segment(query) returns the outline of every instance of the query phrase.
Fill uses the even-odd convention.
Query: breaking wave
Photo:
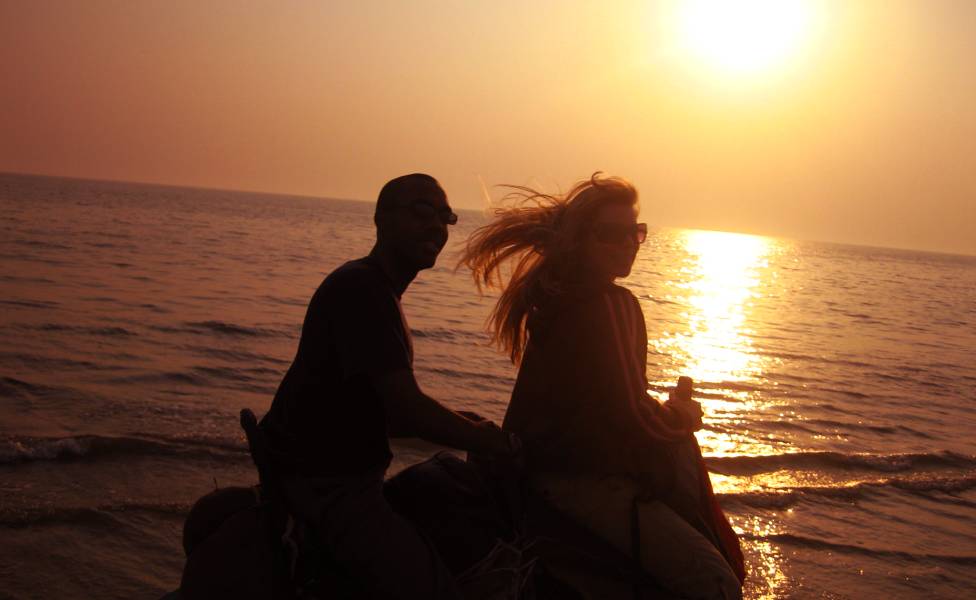
[[[123,502],[90,507],[80,506],[54,506],[8,507],[0,508],[0,526],[17,528],[49,524],[97,524],[114,521],[115,515],[129,511],[139,511],[174,517],[184,517],[190,512],[190,504],[173,503]]]
[[[717,494],[723,506],[742,505],[751,508],[781,510],[790,508],[805,500],[825,499],[840,502],[854,503],[887,490],[898,490],[921,494],[936,493],[957,494],[976,487],[976,475],[941,477],[910,477],[858,482],[848,485],[799,487],[746,492]],[[969,503],[960,498],[959,503]]]
[[[57,438],[23,437],[10,437],[0,440],[0,465],[10,465],[40,461],[59,461],[88,460],[119,455],[192,457],[238,461],[248,457],[245,442],[233,440],[182,438],[178,439],[123,437],[112,437],[93,435],[82,435]]]
[[[725,475],[740,475],[744,476],[787,469],[798,470],[819,470],[823,469],[862,470],[881,472],[904,472],[918,470],[924,468],[976,468],[976,457],[945,451],[934,453],[915,453],[880,455],[870,454],[851,454],[836,452],[812,452],[754,456],[708,457],[704,460],[711,471]]]
[[[767,535],[757,535],[746,532],[741,535],[747,539],[761,539],[789,545],[848,554],[854,554],[879,558],[892,558],[914,562],[929,562],[946,563],[965,566],[976,566],[976,556],[931,554],[932,553],[916,553],[894,550],[878,549],[848,544],[839,543],[787,533],[782,533]]]

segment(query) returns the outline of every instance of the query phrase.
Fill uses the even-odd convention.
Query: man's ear
[[[395,215],[385,211],[383,212],[378,212],[374,214],[374,223],[376,227],[377,241],[381,238],[385,238],[389,232],[394,228],[395,222],[394,224]]]

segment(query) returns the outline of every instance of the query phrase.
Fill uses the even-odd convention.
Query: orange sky
[[[651,223],[976,254],[976,3],[965,0],[810,0],[820,19],[805,48],[777,70],[752,78],[721,77],[673,46],[673,1],[290,2],[6,1],[0,4],[0,170],[370,199],[388,177],[421,169],[441,179],[456,206],[481,206],[480,181],[564,187],[597,169],[631,178],[642,190],[645,219]]]

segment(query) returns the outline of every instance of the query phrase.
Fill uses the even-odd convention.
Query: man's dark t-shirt
[[[261,424],[269,436],[283,469],[309,475],[350,475],[385,468],[391,459],[383,402],[370,382],[376,375],[395,370],[412,368],[412,344],[394,285],[373,260],[368,257],[346,263],[328,275],[313,296],[308,307],[296,356],[278,389],[271,407]]]

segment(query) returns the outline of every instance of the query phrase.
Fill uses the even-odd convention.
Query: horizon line
[[[256,194],[283,197],[352,202],[367,204],[374,204],[376,200],[367,200],[359,198],[347,198],[276,191],[229,188],[183,184],[89,177],[8,171],[0,170],[0,176],[15,176],[54,179],[62,179],[96,183],[140,185],[164,188],[224,192],[243,194]],[[675,226],[658,225],[657,228],[715,232],[783,239],[799,242],[809,242],[871,249],[916,252],[967,258],[976,258],[976,251],[972,254],[960,251],[949,251],[893,246],[881,246],[856,242],[794,238],[774,234]],[[471,212],[485,212],[481,209],[468,208],[455,209]]]

